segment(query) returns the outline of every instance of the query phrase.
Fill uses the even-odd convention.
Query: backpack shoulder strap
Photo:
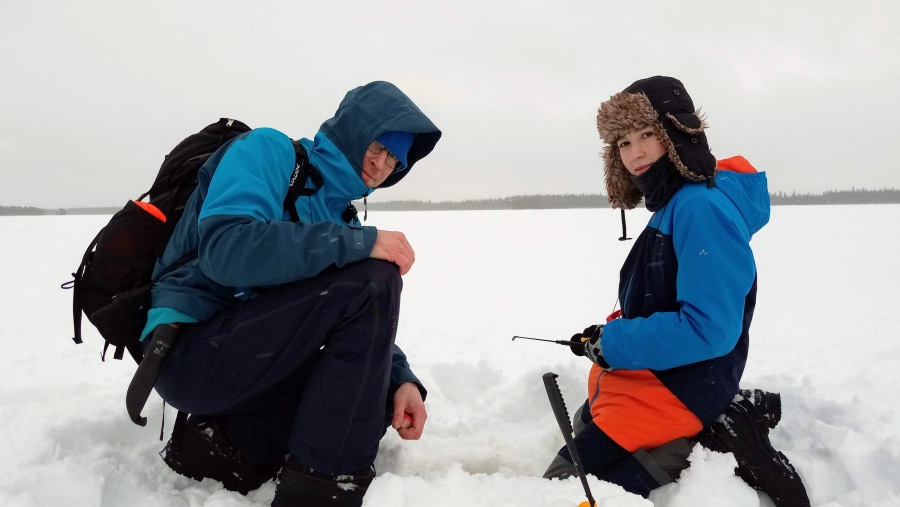
[[[74,290],[73,303],[73,313],[74,333],[73,340],[77,345],[83,342],[81,333],[82,311],[82,302],[79,296],[80,292],[79,287],[86,266],[93,256],[93,249],[98,242],[104,228],[101,228],[84,253],[82,261],[75,273],[72,273],[73,277],[70,287],[67,287],[67,284],[63,284],[63,288],[71,288]]]
[[[290,214],[292,222],[301,222],[296,207],[296,199],[302,196],[311,196],[315,194],[322,185],[324,181],[318,169],[309,162],[308,154],[306,150],[299,141],[294,140],[293,143],[296,154],[296,161],[294,171],[291,178],[288,190],[283,206],[285,211]],[[307,183],[311,179],[313,184],[313,188],[307,188]]]

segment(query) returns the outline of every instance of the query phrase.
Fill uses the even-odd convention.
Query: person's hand
[[[599,325],[591,325],[583,330],[583,332],[574,334],[571,338],[572,345],[570,345],[570,350],[577,356],[581,357],[585,356],[585,344],[592,336]]]
[[[411,246],[402,232],[378,230],[375,242],[369,257],[384,260],[394,263],[398,266],[401,275],[405,275],[410,269],[415,260],[415,255]]]
[[[606,371],[613,371],[609,364],[605,359],[603,355],[602,342],[602,337],[604,326],[602,324],[585,329],[585,333],[593,328],[589,339],[584,344],[584,355],[596,364],[597,364]]]
[[[415,383],[411,382],[405,382],[398,389],[394,395],[393,403],[392,426],[403,440],[418,440],[422,435],[427,414],[421,394]]]

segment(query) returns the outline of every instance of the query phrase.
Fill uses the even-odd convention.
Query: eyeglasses
[[[369,146],[368,150],[376,154],[386,151],[387,152],[387,156],[385,160],[387,166],[393,171],[401,171],[405,169],[405,166],[400,162],[398,157],[394,153],[387,149],[384,145],[377,141],[373,141]]]

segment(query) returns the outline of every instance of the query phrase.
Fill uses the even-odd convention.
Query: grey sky
[[[541,193],[605,193],[595,115],[599,104],[637,79],[663,73],[681,79],[711,125],[707,137],[718,158],[741,154],[768,174],[771,191],[817,192],[852,188],[900,188],[900,172],[891,156],[896,143],[896,116],[900,111],[900,3],[895,0],[822,1],[735,1],[465,0],[437,2],[406,0],[310,2],[217,0],[213,1],[48,0],[4,2],[0,20],[0,205],[59,207],[120,205],[148,188],[166,152],[183,137],[222,116],[235,117],[255,127],[275,127],[295,138],[312,137],[323,120],[331,116],[347,90],[373,80],[390,80],[406,92],[445,133],[436,150],[397,187],[377,192],[373,199],[453,200]]]

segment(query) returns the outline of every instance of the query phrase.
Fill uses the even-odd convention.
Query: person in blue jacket
[[[572,351],[594,361],[588,380],[588,400],[577,415],[575,443],[586,471],[646,497],[651,490],[677,478],[695,441],[717,451],[733,452],[738,462],[738,473],[750,486],[768,493],[778,505],[810,505],[799,476],[783,454],[773,449],[766,434],[780,419],[780,397],[776,394],[738,388],[748,355],[749,330],[756,303],[757,269],[749,240],[769,221],[770,207],[766,177],[741,156],[716,161],[705,136],[706,123],[681,82],[671,77],[657,76],[639,80],[601,104],[596,121],[604,146],[605,180],[610,206],[624,210],[634,208],[643,200],[652,215],[621,267],[617,299],[621,309],[601,324],[593,325],[572,337]],[[544,477],[566,477],[574,472],[570,451],[563,447]]]
[[[314,505],[359,506],[373,477],[378,443],[389,425],[404,439],[419,439],[426,421],[425,390],[395,342],[402,280],[415,261],[414,252],[403,233],[361,225],[355,213],[347,213],[349,202],[400,182],[435,146],[442,133],[405,93],[389,82],[376,81],[348,92],[333,117],[323,123],[314,138],[299,141],[323,181],[316,191],[295,201],[299,222],[293,222],[283,203],[295,168],[296,153],[290,137],[276,130],[262,127],[241,135],[212,155],[199,172],[199,182],[155,270],[163,276],[155,283],[144,337],[178,328],[178,338],[163,359],[154,388],[167,403],[190,416],[174,433],[163,453],[165,462],[177,472],[195,479],[214,478],[230,489],[246,493],[279,474],[273,506]],[[196,258],[176,264],[195,250]]]

